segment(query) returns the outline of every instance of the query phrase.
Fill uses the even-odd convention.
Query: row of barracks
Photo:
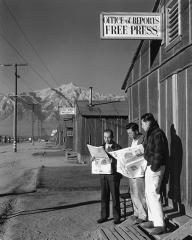
[[[153,11],[162,13],[163,23],[163,40],[142,40],[139,45],[133,58],[132,62],[122,86],[122,88],[127,95],[128,101],[128,120],[131,121],[140,123],[140,119],[141,115],[147,112],[152,112],[165,132],[168,138],[170,150],[170,158],[168,164],[168,169],[164,183],[164,196],[167,200],[169,204],[173,204],[184,211],[189,215],[192,216],[192,120],[192,0],[158,0],[155,4]]]
[[[92,94],[91,92],[89,101],[85,100],[76,102],[75,111],[75,115],[69,115],[61,116],[57,129],[56,139],[56,143],[64,147],[65,149],[72,150],[77,153],[78,161],[82,163],[89,162],[90,160],[90,154],[88,150],[87,145],[88,144],[96,146],[101,146],[103,143],[103,134],[104,130],[108,128],[112,130],[114,134],[114,140],[123,147],[128,147],[128,136],[126,130],[126,125],[128,122],[128,105],[127,101],[92,101]]]

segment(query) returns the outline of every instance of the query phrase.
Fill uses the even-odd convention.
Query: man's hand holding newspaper
[[[117,159],[117,172],[118,172],[127,177],[132,178],[142,177],[144,176],[147,164],[147,163],[143,156],[144,150],[143,146],[142,145],[138,145],[138,146],[131,148],[133,147],[126,148],[112,152],[108,153],[111,155],[115,158]]]
[[[87,146],[91,155],[92,169],[92,174],[111,174],[111,159],[110,159],[102,146],[98,147],[90,145],[87,144]]]

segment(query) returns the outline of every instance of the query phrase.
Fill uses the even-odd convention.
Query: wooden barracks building
[[[115,101],[111,102],[93,101],[90,102],[86,101],[77,101],[76,106],[76,114],[74,122],[74,150],[78,155],[78,160],[81,162],[86,162],[90,161],[90,154],[88,151],[87,144],[98,146],[101,146],[103,143],[103,131],[107,128],[113,129],[114,135],[114,140],[123,147],[128,147],[128,138],[126,130],[126,125],[128,122],[128,114],[127,101]]]
[[[153,113],[157,119],[161,127],[165,132],[169,140],[170,152],[170,157],[168,165],[168,171],[166,184],[166,197],[169,203],[178,205],[181,210],[185,210],[186,214],[192,217],[192,125],[192,0],[158,0],[155,4],[153,12],[157,12],[162,13],[163,21],[163,40],[142,40],[137,49],[123,84],[122,89],[126,92],[128,99],[128,115],[129,121],[140,122],[141,115],[147,112]]]

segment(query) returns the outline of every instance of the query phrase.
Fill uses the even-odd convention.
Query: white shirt
[[[134,140],[134,138],[131,145],[131,147],[136,147],[138,144],[138,140]]]
[[[105,150],[108,152],[112,150],[112,148],[111,150],[112,144],[107,144],[106,142],[105,146]]]

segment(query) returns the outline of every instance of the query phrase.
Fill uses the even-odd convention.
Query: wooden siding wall
[[[187,150],[187,169],[188,169],[187,174],[188,196],[188,201],[187,199],[188,204],[187,208],[189,212],[190,210],[190,215],[192,215],[192,175],[192,138],[190,133],[192,132],[192,109],[191,111],[192,105],[192,80],[191,82],[192,76],[192,67],[191,67],[187,69],[187,75],[186,79],[187,79],[186,85],[187,91],[187,107],[186,111],[187,115],[187,125],[186,136],[187,142],[186,146]]]
[[[192,113],[191,109],[192,103],[192,31],[192,0],[180,0],[181,8],[181,30],[182,32],[181,41],[170,49],[160,42],[156,41],[145,40],[131,73],[127,82],[127,93],[129,109],[129,121],[133,121],[137,122],[141,115],[147,112],[153,113],[158,120],[161,127],[165,132],[169,141],[170,157],[168,164],[168,181],[165,187],[166,191],[166,195],[169,199],[169,203],[173,201],[179,203],[180,207],[183,204],[187,213],[192,216],[192,140],[191,136],[192,130]],[[168,0],[161,2],[159,9],[163,9]],[[159,50],[155,52],[155,56],[150,52],[155,50],[157,46]],[[153,55],[153,62],[151,59]]]
[[[79,125],[78,124],[77,134],[76,136],[78,140],[77,143],[76,150],[81,156],[81,160],[86,162],[90,160],[90,155],[87,148],[87,144],[90,144],[96,146],[101,146],[103,143],[103,132],[106,128],[110,128],[114,133],[114,140],[118,143],[123,147],[127,147],[128,145],[128,138],[126,130],[126,125],[128,122],[128,117],[106,118],[97,118],[78,116],[82,119],[78,119]],[[81,130],[78,129],[81,128]]]

